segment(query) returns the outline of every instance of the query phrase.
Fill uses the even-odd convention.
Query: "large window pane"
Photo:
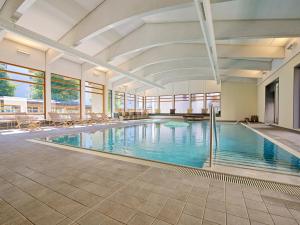
[[[104,94],[104,86],[101,84],[94,83],[92,82],[87,82],[86,80],[85,85],[85,111],[87,114],[90,113],[103,113],[103,109],[104,99],[103,100]]]
[[[183,94],[181,95],[175,95],[175,105],[176,113],[187,113],[187,112],[189,108],[189,95],[187,94]]]
[[[63,76],[55,74],[51,74],[51,102],[52,110],[53,112],[64,113],[80,113],[80,80]]]
[[[135,95],[131,94],[127,94],[126,97],[126,110],[129,111],[135,111]]]
[[[0,114],[2,118],[7,118],[11,117],[14,113],[26,113],[30,115],[34,115],[36,118],[44,119],[44,87],[45,77],[43,71],[36,70],[22,67],[5,63],[0,63]]]
[[[193,113],[202,113],[204,108],[205,108],[204,99],[204,94],[202,93],[194,93],[196,94],[192,94],[191,97]]]
[[[145,99],[145,103],[147,112],[150,113],[155,113],[155,111],[158,107],[158,97],[154,96],[146,96]]]
[[[143,107],[144,103],[143,105],[144,97],[140,96],[136,96],[136,111],[138,112],[142,112],[143,111]]]
[[[218,91],[217,93],[207,93],[206,96],[206,100],[207,108],[209,109],[211,105],[213,105],[215,109],[216,114],[217,113],[220,113],[221,109],[220,106],[221,108],[221,95]]]
[[[125,101],[125,93],[121,92],[117,92],[116,90],[115,95],[115,112],[122,112],[124,111],[125,103],[124,105]]]
[[[167,95],[163,96],[160,96],[160,112],[163,113],[170,113],[170,109],[172,109],[173,105],[173,96],[171,95]]]

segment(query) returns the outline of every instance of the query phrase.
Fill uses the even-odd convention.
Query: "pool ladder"
[[[210,127],[210,154],[209,163],[209,167],[212,167],[213,148],[214,142],[214,138],[215,136],[215,141],[216,147],[218,144],[217,134],[216,123],[216,117],[215,110],[212,104],[210,107],[210,117],[209,121]]]

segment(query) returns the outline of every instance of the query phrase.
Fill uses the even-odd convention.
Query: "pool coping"
[[[159,168],[166,169],[177,172],[183,173],[189,175],[206,174],[207,177],[219,177],[223,178],[227,181],[233,179],[232,183],[237,183],[234,179],[245,179],[249,180],[244,184],[251,184],[250,180],[255,183],[256,182],[263,182],[273,184],[281,185],[291,187],[297,189],[296,194],[300,196],[300,185],[294,184],[295,183],[282,182],[274,180],[257,178],[256,177],[244,176],[231,173],[218,171],[213,168],[197,168],[185,166],[176,165],[174,164],[145,159],[139,158],[133,156],[129,156],[112,153],[110,153],[99,151],[95,151],[87,150],[83,148],[75,147],[53,143],[41,140],[33,139],[28,139],[26,140],[38,144],[47,145],[53,147],[71,151],[93,155],[111,159],[129,162],[142,165]],[[282,174],[282,175],[299,177],[296,175],[292,175]],[[276,174],[275,172],[270,172]]]
[[[298,158],[300,158],[300,152],[288,146],[265,134],[263,134],[263,133],[248,125],[244,123],[242,123],[240,124],[247,128],[251,130],[259,135],[275,144],[284,150],[288,152]]]

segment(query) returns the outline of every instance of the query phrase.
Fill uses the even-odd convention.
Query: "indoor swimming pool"
[[[75,134],[55,137],[48,137],[42,140],[58,144],[81,148],[88,150],[99,151],[134,157],[144,159],[185,166],[200,168],[206,167],[209,159],[209,123],[204,121],[202,122],[190,122],[182,127],[170,127],[166,125],[167,121],[161,120],[148,122],[136,125],[130,125],[121,127],[104,129],[93,132],[83,132]],[[217,130],[218,144],[214,147],[213,162],[218,164],[248,167],[292,173],[300,173],[300,159],[249,129],[241,124],[223,123],[217,123]]]

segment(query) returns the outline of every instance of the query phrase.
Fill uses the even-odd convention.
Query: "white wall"
[[[294,78],[294,67],[300,64],[300,52],[292,58],[284,65],[274,72],[268,77],[262,81],[258,83],[258,113],[260,121],[263,122],[265,121],[265,87],[279,77],[279,121],[278,125],[284,127],[289,128],[293,128],[293,100]]]
[[[45,70],[45,52],[44,52],[40,50],[31,48],[21,44],[4,39],[3,39],[1,43],[0,44],[0,61],[15,64],[26,67],[28,67],[40,70]],[[30,53],[30,55],[25,54],[17,52],[17,50],[21,50]]]
[[[243,120],[250,117],[252,115],[257,115],[257,88],[256,83],[242,82],[222,82],[221,93],[221,120],[227,120],[232,121]]]

